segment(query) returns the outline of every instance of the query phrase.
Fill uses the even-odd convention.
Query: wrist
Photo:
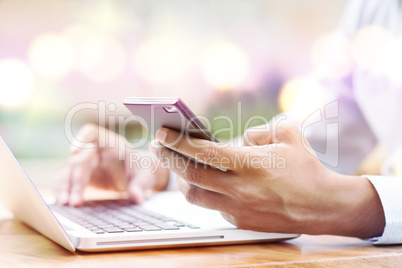
[[[334,222],[329,224],[328,234],[332,234],[357,237],[362,238],[367,238],[381,236],[385,226],[385,217],[380,199],[375,189],[368,179],[358,176],[348,176],[337,174],[335,174],[333,180],[336,184],[336,190],[332,200],[335,202],[333,211]]]

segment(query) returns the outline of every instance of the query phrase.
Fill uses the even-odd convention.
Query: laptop
[[[30,226],[53,241],[72,252],[77,251],[94,252],[124,250],[181,247],[228,244],[257,243],[278,241],[296,238],[298,234],[265,233],[239,229],[222,218],[219,212],[198,207],[187,203],[184,197],[177,191],[168,191],[155,194],[142,205],[134,205],[124,200],[111,200],[89,201],[83,207],[77,208],[46,203],[0,136],[0,201],[14,214],[15,218]]]

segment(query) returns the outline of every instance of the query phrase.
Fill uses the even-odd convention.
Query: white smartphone
[[[158,129],[162,128],[162,127],[171,129],[182,133],[189,136],[216,142],[220,142],[216,138],[210,131],[189,108],[180,98],[155,98],[149,97],[145,98],[141,97],[129,97],[124,100],[124,105],[129,109],[131,113],[137,116],[142,125],[148,129],[154,136]],[[227,169],[211,166],[222,171],[227,173]],[[198,163],[202,163],[193,158],[185,155],[183,155]],[[206,164],[202,164],[206,166],[210,166]]]
[[[137,116],[141,124],[146,128],[154,135],[159,128],[168,128],[182,133],[185,135],[208,140],[218,142],[216,138],[209,130],[180,98],[164,97],[165,98],[139,97],[127,97],[124,101],[124,105],[129,109],[132,114]]]

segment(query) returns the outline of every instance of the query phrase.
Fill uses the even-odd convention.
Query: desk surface
[[[25,225],[11,218],[6,211],[0,208],[0,267],[18,266],[63,267],[83,267],[92,266],[101,267],[105,266],[120,267],[218,267],[226,266],[245,267],[271,266],[304,266],[335,267],[370,267],[374,266],[389,267],[396,267],[402,263],[402,246],[376,247],[369,242],[351,238],[331,236],[310,236],[304,235],[296,239],[287,242],[244,245],[238,245],[173,249],[149,250],[103,253],[71,253],[36,232]]]

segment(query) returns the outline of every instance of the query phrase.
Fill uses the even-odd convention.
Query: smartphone
[[[180,98],[174,97],[164,97],[160,98],[146,97],[127,97],[124,101],[124,105],[128,108],[133,115],[137,116],[137,118],[146,129],[154,135],[159,128],[168,128],[182,133],[186,135],[211,141],[218,142],[214,135],[210,131],[201,121]]]
[[[168,128],[182,133],[189,136],[216,142],[220,142],[216,138],[210,131],[201,121],[180,98],[165,97],[161,98],[145,97],[127,97],[124,101],[124,105],[128,108],[133,115],[137,116],[137,120],[155,136],[158,129],[163,128]],[[193,158],[185,155],[184,156],[198,163],[202,163]],[[227,172],[227,169],[211,166],[224,172]],[[202,165],[209,166],[206,163]]]

